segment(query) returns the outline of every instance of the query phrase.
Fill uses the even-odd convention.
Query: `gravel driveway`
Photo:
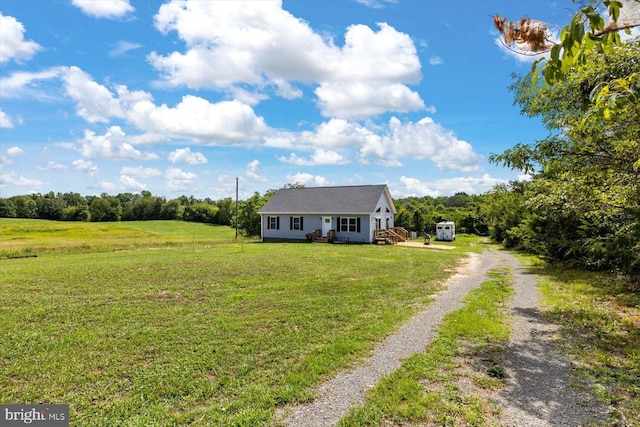
[[[500,392],[496,399],[503,408],[503,424],[509,426],[576,426],[591,422],[599,425],[606,424],[605,410],[590,401],[588,397],[569,387],[570,380],[566,360],[553,350],[554,327],[544,322],[538,310],[538,295],[534,286],[536,277],[526,273],[515,257],[503,251],[487,250],[482,255],[472,254],[445,283],[445,290],[437,294],[433,303],[402,326],[396,334],[390,336],[374,350],[374,354],[361,366],[352,371],[340,373],[319,387],[316,400],[308,404],[292,408],[284,423],[296,427],[317,427],[333,426],[353,408],[363,403],[367,390],[372,387],[384,376],[400,368],[403,359],[423,350],[437,335],[437,328],[446,314],[463,306],[461,300],[469,291],[488,281],[487,272],[493,269],[506,266],[510,266],[514,277],[515,295],[511,302],[513,331],[510,346],[505,355],[505,367],[509,375],[507,387]]]

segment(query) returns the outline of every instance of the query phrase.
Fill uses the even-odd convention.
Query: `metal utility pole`
[[[236,241],[238,238],[238,177],[236,177],[236,194],[235,213],[235,235]]]

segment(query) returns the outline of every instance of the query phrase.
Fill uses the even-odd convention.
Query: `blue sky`
[[[148,191],[171,198],[184,194],[214,200],[235,195],[235,178],[239,177],[241,198],[296,182],[309,186],[387,184],[394,197],[451,195],[459,191],[480,194],[499,183],[520,178],[518,173],[488,163],[488,157],[520,142],[528,143],[547,136],[539,121],[521,116],[508,89],[512,73],[527,73],[532,58],[517,57],[499,45],[490,15],[497,13],[515,21],[524,15],[549,22],[554,32],[569,21],[576,6],[570,1],[387,0],[209,1],[186,1],[4,0],[0,6],[0,197],[37,192],[77,192],[83,195]]]

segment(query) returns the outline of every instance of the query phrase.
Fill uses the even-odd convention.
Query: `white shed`
[[[436,224],[436,240],[447,241],[451,241],[455,240],[455,222],[441,222]]]

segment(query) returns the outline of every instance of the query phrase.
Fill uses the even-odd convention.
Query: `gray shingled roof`
[[[297,213],[301,214],[310,213],[329,214],[352,213],[372,213],[386,188],[386,185],[366,185],[360,186],[318,187],[279,189],[258,212],[264,214],[287,213]]]

